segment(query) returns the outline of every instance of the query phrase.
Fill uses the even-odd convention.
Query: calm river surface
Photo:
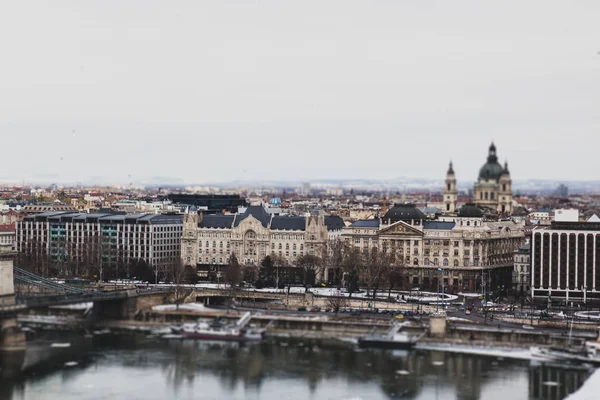
[[[579,388],[591,371],[584,369],[573,369],[535,365],[525,362],[436,352],[416,351],[409,352],[367,351],[318,345],[312,342],[270,342],[244,346],[196,341],[168,340],[140,335],[101,335],[85,338],[56,333],[54,337],[46,337],[33,342],[24,356],[2,357],[3,376],[0,385],[0,400],[101,400],[138,399],[143,400],[166,399],[256,399],[266,400],[325,399],[339,400],[420,399],[483,399],[487,400],[560,399]],[[18,364],[28,368],[20,375],[10,377]],[[70,347],[50,347],[56,342],[71,343]]]

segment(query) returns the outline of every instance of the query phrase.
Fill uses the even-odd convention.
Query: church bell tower
[[[192,206],[185,211],[183,222],[181,250],[181,258],[184,266],[196,266],[198,262],[198,253],[199,249],[198,236],[198,228],[201,218],[196,207]]]
[[[457,194],[456,179],[454,171],[452,162],[450,162],[446,177],[445,183],[444,194],[444,213],[455,213],[457,206]]]

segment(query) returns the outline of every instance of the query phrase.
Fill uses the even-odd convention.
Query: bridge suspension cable
[[[69,293],[75,293],[80,294],[86,292],[86,290],[58,283],[52,280],[45,278],[39,276],[27,271],[17,267],[13,267],[14,275],[14,279],[22,282],[34,285],[48,289],[63,291]]]

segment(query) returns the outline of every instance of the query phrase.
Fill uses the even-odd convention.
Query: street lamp
[[[440,293],[440,284],[444,285],[443,284],[443,269],[439,267],[438,268],[437,270],[440,274],[440,279],[438,282],[437,288],[438,296],[437,295],[438,300],[436,303],[436,311],[439,312]]]

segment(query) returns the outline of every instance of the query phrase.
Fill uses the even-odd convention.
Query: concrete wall
[[[13,260],[7,257],[0,256],[0,296],[13,295],[14,293],[13,266]]]
[[[25,337],[24,333],[20,331],[19,326],[18,328],[16,317],[7,317],[9,318],[0,319],[0,351],[21,351],[25,349],[26,345]]]

